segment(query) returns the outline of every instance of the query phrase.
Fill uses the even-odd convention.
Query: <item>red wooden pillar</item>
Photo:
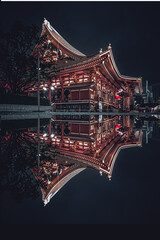
[[[88,75],[89,77],[89,82],[93,81],[92,80],[92,75],[91,70]]]
[[[49,89],[49,99],[51,103],[51,83],[50,82],[48,83]]]
[[[94,100],[97,101],[98,99],[97,100],[98,94],[97,85],[96,83],[96,87],[94,89]]]
[[[50,120],[49,127],[49,137],[51,134],[51,122]]]
[[[61,102],[64,102],[64,90],[63,81],[62,77],[60,77],[61,87]]]
[[[101,85],[100,91],[101,89],[101,102],[102,100],[102,79],[99,80]]]
[[[74,83],[77,83],[77,76],[75,72],[73,75],[74,81]]]
[[[49,134],[48,143],[52,142],[51,141],[51,122],[50,120],[49,127]]]
[[[74,142],[73,150],[76,151],[77,145],[77,141]]]
[[[61,139],[63,139],[64,135],[64,122],[61,122]]]

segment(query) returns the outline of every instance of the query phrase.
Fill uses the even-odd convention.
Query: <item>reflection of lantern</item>
[[[116,129],[118,129],[122,127],[119,123],[118,125],[115,126]]]

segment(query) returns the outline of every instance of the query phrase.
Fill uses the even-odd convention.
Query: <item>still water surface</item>
[[[160,176],[159,172],[160,166],[160,120],[156,117],[112,116],[55,116],[50,119],[45,120],[17,121],[2,121],[1,128],[1,166],[0,170],[1,184],[1,202],[0,217],[1,223],[160,223]]]

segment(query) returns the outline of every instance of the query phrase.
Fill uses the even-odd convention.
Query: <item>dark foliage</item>
[[[31,170],[35,165],[37,161],[36,160],[37,145],[35,140],[23,131],[12,131],[7,139],[2,139],[1,144],[1,164],[0,173],[1,187],[1,191],[8,190],[17,201],[21,201],[25,197],[35,199],[39,196],[39,185],[35,178],[34,178],[33,174]]]
[[[39,37],[39,28],[35,25],[28,26],[24,26],[21,22],[17,22],[12,25],[10,32],[5,33],[1,31],[0,34],[0,56],[1,54],[0,63],[0,85],[8,88],[14,94],[22,94],[37,83],[37,56],[32,54],[35,47],[40,44],[44,41],[44,37]],[[46,79],[44,78],[48,76],[44,70],[50,66],[41,63],[41,80]]]
[[[8,191],[16,201],[21,202],[24,198],[28,198],[35,199],[41,194],[40,187],[41,185],[38,179],[35,177],[34,170],[37,172],[38,163],[37,159],[38,149],[38,141],[36,136],[32,136],[28,130],[29,129],[23,129],[21,130],[12,130],[8,131],[7,135],[4,133],[1,137],[1,146],[0,153],[1,161],[0,176],[1,188],[1,192]],[[42,167],[43,163],[47,162],[54,163],[54,154],[48,151],[52,146],[51,142],[46,142],[42,140],[40,142],[40,168]],[[41,128],[45,128],[49,125],[42,125]]]

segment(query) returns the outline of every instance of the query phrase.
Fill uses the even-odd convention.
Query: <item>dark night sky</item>
[[[104,51],[111,42],[115,60],[121,74],[138,77],[142,76],[144,80],[149,80],[150,83],[156,83],[160,82],[159,60],[160,52],[160,2],[13,2],[3,2],[1,5],[1,26],[9,30],[9,26],[16,20],[20,20],[27,24],[35,23],[41,28],[44,16],[51,24],[68,42],[86,55],[90,55],[97,54],[101,47]]]

